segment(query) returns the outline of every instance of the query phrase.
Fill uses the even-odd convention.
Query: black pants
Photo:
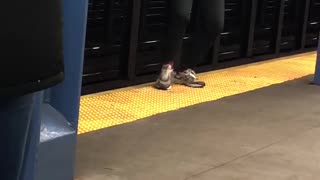
[[[182,49],[183,39],[185,35],[187,26],[191,19],[195,21],[192,23],[194,26],[191,30],[190,35],[191,44],[190,57],[182,61],[182,67],[175,67],[178,68],[192,68],[197,65],[197,61],[204,58],[208,55],[209,51],[218,35],[222,30],[224,21],[224,0],[168,0],[170,12],[169,13],[169,23],[167,35],[164,40],[163,47],[164,63],[171,63],[180,64],[180,58]],[[192,11],[197,13],[191,13]],[[194,11],[192,10],[194,7]]]

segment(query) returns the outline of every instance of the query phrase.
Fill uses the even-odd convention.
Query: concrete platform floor
[[[297,80],[210,102],[151,117],[131,123],[85,134],[79,135],[77,154],[76,180],[316,180],[320,178],[320,87],[309,85],[311,77],[306,77]]]

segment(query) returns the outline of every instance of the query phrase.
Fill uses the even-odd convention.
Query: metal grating
[[[270,54],[274,52],[275,52],[275,46],[277,27],[278,18],[279,16],[280,0],[260,0],[259,2],[258,0],[257,14],[254,37],[253,48],[253,55]]]
[[[306,42],[305,46],[308,47],[316,47],[318,43],[319,34],[320,30],[320,0],[310,0],[310,6],[308,22],[307,27]]]
[[[219,57],[219,62],[229,61],[234,59],[243,57],[244,53],[244,47],[246,43],[247,38],[244,38],[243,34],[246,34],[247,26],[247,18],[248,12],[245,10],[249,9],[249,4],[247,1],[235,0],[226,0],[225,5],[225,19],[224,30],[221,34],[220,40]]]
[[[125,63],[127,57],[125,57],[127,49],[126,44],[128,40],[129,14],[129,9],[128,0],[89,0],[86,46],[85,51],[85,59],[83,81],[83,85],[87,84],[119,78],[121,73],[125,73]]]
[[[142,0],[141,16],[140,21],[140,28],[138,45],[137,54],[137,60],[136,64],[137,64],[136,74],[138,75],[151,74],[159,71],[161,64],[160,65],[161,59],[161,49],[160,42],[165,34],[167,26],[167,10],[168,2],[165,0]]]
[[[84,94],[111,89],[153,81],[161,68],[161,50],[160,44],[167,27],[167,8],[169,0],[89,0],[89,10],[83,84]],[[223,32],[206,58],[197,60],[199,72],[239,65],[271,58],[313,50],[317,46],[318,36],[320,29],[320,0],[307,0],[303,1],[297,0],[225,0],[225,26]],[[189,43],[187,30],[184,46],[184,51],[188,52]],[[182,53],[182,61],[188,58],[188,53]],[[193,28],[192,19],[189,30]]]

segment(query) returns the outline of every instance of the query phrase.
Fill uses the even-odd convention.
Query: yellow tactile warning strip
[[[112,126],[130,122],[157,114],[170,111],[189,106],[205,102],[216,100],[221,98],[246,92],[306,76],[314,73],[316,53],[308,53],[306,54],[298,55],[260,63],[207,73],[200,75],[200,79],[206,81],[207,85],[204,89],[193,89],[177,85],[168,91],[159,91],[148,85],[107,92],[93,95],[85,96],[81,98],[81,102],[79,126],[79,134],[101,129]]]

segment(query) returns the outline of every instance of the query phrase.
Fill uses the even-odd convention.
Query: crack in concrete
[[[310,128],[309,128],[302,132],[301,133],[289,136],[280,140],[276,141],[272,143],[257,149],[248,153],[235,158],[225,162],[202,171],[198,173],[197,173],[185,178],[184,180],[189,180],[195,177],[197,177],[211,171],[213,171],[220,168],[228,165],[232,163],[250,156],[257,153],[258,152],[262,151],[275,145],[288,140],[294,138],[298,137],[312,130],[320,128],[320,122],[319,124]]]

